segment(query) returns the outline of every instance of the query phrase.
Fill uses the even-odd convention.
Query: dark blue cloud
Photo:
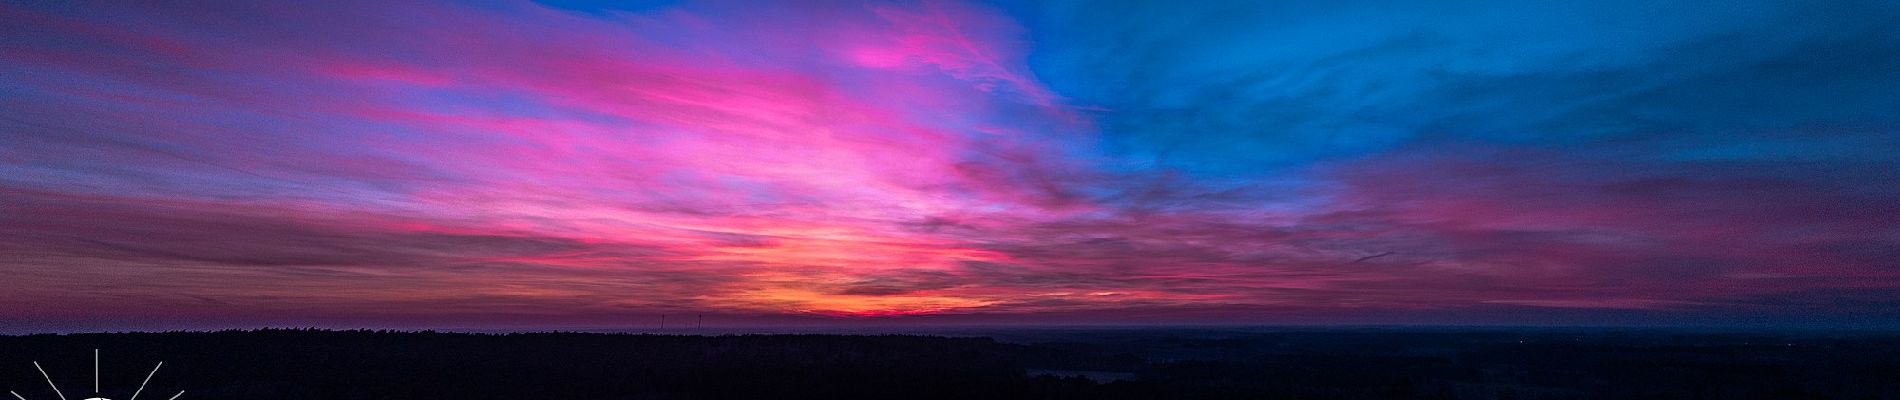
[[[1894,145],[1900,118],[1900,54],[1900,12],[1892,3],[1845,1],[1424,2],[1397,4],[1386,2],[1085,2],[1060,2],[1037,10],[1035,67],[1052,86],[1081,103],[1100,107],[1105,147],[1116,154],[1206,174],[1255,176],[1311,163],[1410,149],[1422,143],[1458,142],[1563,148],[1575,153],[1604,152],[1606,157],[1705,159],[1828,159],[1841,162],[1892,162],[1873,149]]]

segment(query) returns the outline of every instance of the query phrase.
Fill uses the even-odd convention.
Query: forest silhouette
[[[246,331],[0,336],[0,384],[30,400],[58,398],[32,363],[38,361],[69,398],[90,398],[93,349],[101,349],[100,397],[126,399],[159,360],[165,363],[139,397],[163,399],[184,390],[180,400],[225,399],[897,399],[1210,399],[1283,398],[1348,399],[1823,398],[1894,399],[1900,388],[1900,336],[1877,334],[1735,334],[1597,331],[1508,331],[1340,330],[1231,332],[1199,330],[1056,330],[1012,332],[984,338],[900,335],[679,335],[568,333],[475,334],[469,333],[271,329]]]

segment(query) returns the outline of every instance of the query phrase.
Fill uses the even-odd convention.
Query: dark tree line
[[[1900,341],[1890,337],[1800,338],[1777,337],[1421,332],[1278,332],[1218,335],[1166,332],[1055,333],[1038,340],[1008,342],[978,337],[801,335],[690,336],[558,333],[488,335],[434,332],[262,330],[250,331],[0,336],[0,390],[14,390],[32,400],[57,399],[31,362],[38,360],[70,399],[92,397],[92,349],[101,349],[100,382],[103,398],[126,399],[158,360],[166,362],[139,398],[165,399],[183,389],[181,400],[222,399],[875,399],[1426,398],[1456,399],[1687,398],[1730,399],[1765,398],[1900,399]],[[1087,371],[1107,371],[1089,379]]]

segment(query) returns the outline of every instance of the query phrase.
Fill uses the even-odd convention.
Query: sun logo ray
[[[101,396],[99,350],[94,348],[94,365],[93,396],[83,400],[113,400]],[[68,400],[64,393],[38,361],[33,361],[32,364],[53,391],[59,400]],[[138,389],[126,400],[136,400],[153,378],[164,363],[161,361],[151,370],[141,383]],[[11,390],[7,392],[18,400],[27,400],[23,395]],[[181,390],[166,400],[176,400],[185,393]]]

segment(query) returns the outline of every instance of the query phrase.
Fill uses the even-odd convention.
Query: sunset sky
[[[1900,3],[1885,1],[1126,1],[970,2],[760,1],[516,2],[331,1],[0,2],[0,330],[37,331],[301,326],[423,328],[648,328],[659,315],[702,316],[721,326],[932,324],[1395,324],[1900,326],[1900,23]]]

